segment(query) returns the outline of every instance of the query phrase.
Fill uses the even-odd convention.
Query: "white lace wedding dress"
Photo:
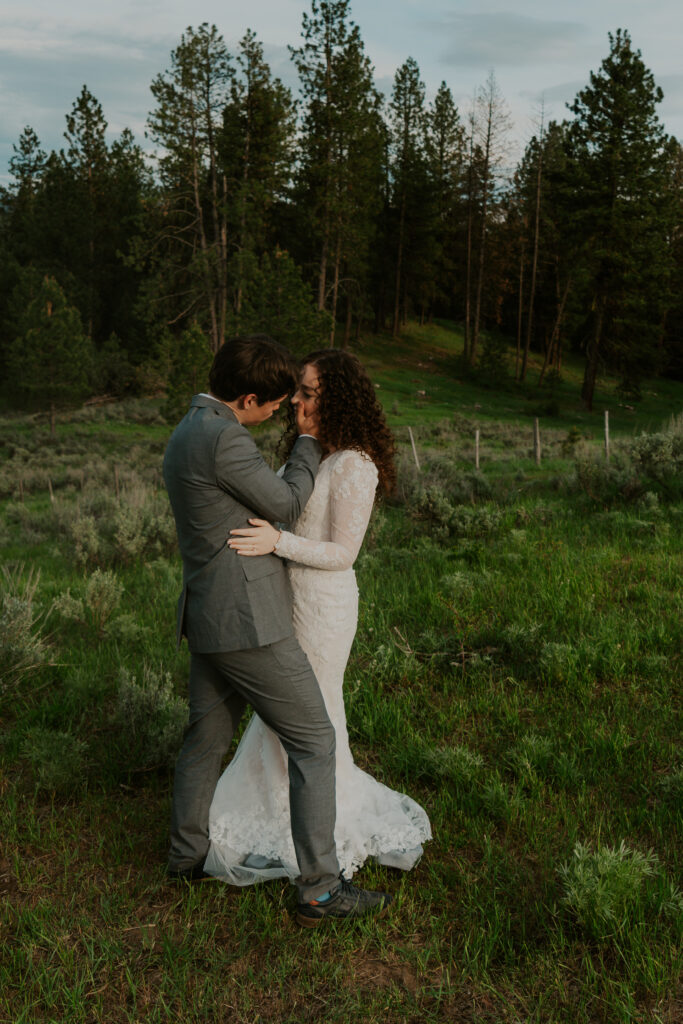
[[[293,612],[295,633],[316,674],[336,733],[336,778],[337,812],[335,836],[340,867],[347,879],[370,857],[391,866],[409,870],[422,855],[422,843],[432,837],[427,813],[408,796],[389,789],[356,766],[349,747],[343,698],[343,676],[357,626],[358,592],[353,567],[370,518],[378,478],[377,469],[371,460],[357,451],[340,450],[323,459],[312,495],[292,533],[283,532],[276,553],[287,560],[293,596]],[[279,740],[257,715],[253,715],[234,756],[218,783],[210,810],[210,844],[205,871],[234,885],[245,885],[276,877],[296,878],[299,874],[290,829],[287,758]]]

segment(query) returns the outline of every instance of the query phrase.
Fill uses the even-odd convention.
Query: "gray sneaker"
[[[325,902],[312,901],[307,903],[300,902],[297,908],[296,919],[299,924],[308,928],[316,928],[325,918],[356,918],[375,911],[380,915],[387,909],[392,900],[392,896],[386,893],[365,890],[357,887],[342,877],[340,885]]]

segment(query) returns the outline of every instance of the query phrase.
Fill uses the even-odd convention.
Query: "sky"
[[[358,25],[380,89],[389,95],[395,71],[410,56],[418,62],[429,100],[444,80],[448,84],[464,120],[475,92],[493,71],[511,116],[510,157],[514,163],[537,128],[542,103],[545,120],[567,117],[566,103],[571,102],[609,52],[608,33],[624,27],[666,95],[658,113],[668,132],[683,139],[683,62],[681,58],[683,7],[678,0],[575,0],[570,4],[546,0],[383,0],[351,0],[351,17]],[[106,0],[26,0],[0,5],[0,181],[7,182],[8,163],[24,126],[32,126],[46,151],[63,148],[66,116],[84,84],[103,106],[110,142],[127,126],[145,148],[152,148],[144,139],[145,121],[154,104],[149,85],[156,75],[170,67],[170,54],[188,25],[215,24],[232,52],[248,27],[257,33],[273,72],[296,92],[297,77],[286,47],[300,43],[302,13],[310,8],[310,0],[120,0],[115,3]]]

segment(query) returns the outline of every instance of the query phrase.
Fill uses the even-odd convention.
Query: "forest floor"
[[[683,512],[679,486],[670,479],[666,430],[680,431],[683,385],[661,381],[645,385],[640,403],[619,396],[614,381],[601,386],[591,415],[580,409],[580,366],[568,363],[554,389],[491,387],[457,373],[459,334],[443,324],[411,328],[403,340],[369,339],[359,348],[399,441],[399,488],[394,501],[377,509],[356,567],[361,598],[359,627],[345,681],[351,745],[360,766],[419,801],[430,813],[434,836],[417,868],[406,876],[369,864],[356,876],[360,884],[388,889],[396,899],[387,917],[306,932],[293,923],[294,889],[281,881],[241,891],[212,881],[192,887],[168,884],[164,874],[173,757],[184,712],[188,654],[174,648],[174,615],[181,570],[159,466],[170,430],[152,399],[86,408],[59,421],[55,439],[35,417],[9,415],[0,421],[0,496],[3,587],[0,623],[0,788],[3,810],[0,846],[0,1020],[14,1024],[178,1022],[369,1024],[679,1022],[683,1019],[683,843],[683,765],[681,707]],[[649,477],[619,454],[642,432],[664,437]],[[602,453],[604,410],[608,408],[615,453],[608,467]],[[264,453],[274,459],[276,429],[258,433]],[[542,459],[535,463],[533,418],[539,417]],[[480,431],[480,471],[473,469],[475,429]],[[411,428],[421,466],[416,467],[407,427]]]

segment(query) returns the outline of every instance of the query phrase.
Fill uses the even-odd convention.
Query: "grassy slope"
[[[536,355],[531,354],[526,384],[520,387],[511,382],[505,390],[488,389],[475,382],[464,380],[455,372],[457,358],[462,352],[462,334],[448,323],[421,326],[411,324],[400,339],[372,336],[358,351],[372,373],[393,427],[433,421],[457,412],[477,421],[529,422],[552,397],[556,398],[560,415],[540,415],[541,425],[567,429],[574,426],[599,440],[603,435],[604,409],[610,409],[610,430],[617,435],[659,429],[662,423],[681,409],[681,385],[674,381],[645,382],[640,403],[634,403],[619,396],[616,378],[601,379],[596,392],[593,413],[583,410],[579,397],[583,370],[581,361],[571,356],[564,362],[561,382],[551,394],[547,387],[536,388],[542,360]],[[514,361],[514,352],[508,355],[510,366]]]
[[[362,618],[347,677],[349,728],[359,763],[394,787],[403,788],[429,808],[435,836],[418,868],[406,878],[368,866],[361,881],[386,886],[396,895],[396,909],[386,920],[304,936],[291,922],[292,889],[279,883],[241,893],[216,884],[178,891],[163,882],[170,774],[131,770],[132,756],[113,725],[112,710],[120,668],[141,677],[146,663],[169,672],[179,693],[183,691],[188,656],[172,651],[173,604],[178,584],[177,560],[156,555],[115,568],[126,594],[115,614],[132,613],[135,628],[109,630],[53,618],[55,666],[28,678],[16,693],[4,693],[0,780],[4,803],[0,881],[5,896],[1,919],[0,1020],[49,1021],[421,1022],[426,1021],[676,1021],[680,1019],[681,917],[667,884],[681,875],[680,676],[680,509],[593,509],[548,492],[539,498],[533,484],[568,469],[557,440],[573,425],[601,438],[603,403],[609,403],[614,433],[658,425],[680,406],[681,388],[657,385],[634,414],[620,409],[615,395],[601,393],[592,418],[580,412],[571,366],[557,416],[541,422],[553,456],[538,470],[527,456],[528,407],[542,399],[512,391],[501,396],[444,374],[459,340],[441,327],[414,328],[411,343],[377,339],[362,349],[394,426],[414,426],[421,451],[470,460],[466,430],[452,442],[429,427],[455,411],[483,428],[483,475],[508,474],[519,488],[503,505],[479,504],[460,535],[440,539],[397,507],[377,515],[358,565]],[[4,561],[39,565],[43,604],[67,589],[82,595],[86,580],[65,537],[70,508],[92,489],[113,492],[118,465],[122,499],[139,492],[139,476],[152,486],[167,427],[111,421],[60,426],[60,440],[40,454],[56,487],[53,507],[37,474],[24,504],[5,501]],[[571,861],[576,842],[617,846],[623,839],[632,850],[656,852],[653,874],[616,891],[614,928],[580,920],[567,904],[559,867]],[[36,786],[27,753],[36,726],[73,733],[88,742],[86,782],[55,797]]]

